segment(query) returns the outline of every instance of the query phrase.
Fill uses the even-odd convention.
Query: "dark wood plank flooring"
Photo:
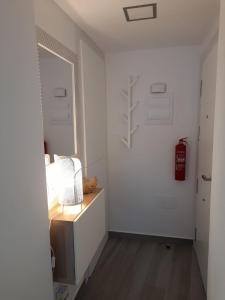
[[[111,234],[97,265],[87,284],[83,284],[75,300],[206,300],[205,292],[203,288],[198,266],[191,242],[175,239],[169,239],[140,236]]]

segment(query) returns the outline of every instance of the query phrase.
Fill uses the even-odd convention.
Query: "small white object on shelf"
[[[121,92],[122,96],[124,96],[127,100],[127,114],[124,113],[123,116],[124,119],[127,123],[128,129],[128,133],[127,137],[122,137],[121,140],[128,149],[131,149],[132,145],[132,137],[139,127],[139,125],[137,125],[134,127],[133,128],[132,120],[132,116],[133,112],[137,107],[139,103],[139,101],[133,103],[133,88],[139,79],[139,76],[130,76],[128,80],[128,89],[126,90],[123,89]]]
[[[67,285],[64,285],[60,284],[56,286],[55,289],[55,299],[58,300],[64,300],[68,299],[69,295],[69,293]]]

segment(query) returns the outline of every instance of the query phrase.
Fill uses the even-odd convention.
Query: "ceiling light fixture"
[[[135,21],[145,20],[149,19],[153,19],[157,18],[157,4],[155,3],[151,3],[153,4],[147,4],[134,6],[124,7],[123,9],[126,19],[128,22]]]

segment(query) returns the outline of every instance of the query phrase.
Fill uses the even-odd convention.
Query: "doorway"
[[[202,276],[205,289],[207,288],[208,255],[209,239],[209,229],[210,207],[212,163],[213,141],[214,113],[215,104],[216,84],[217,58],[217,44],[216,41],[206,56],[203,62],[202,71],[202,83],[200,105],[200,121],[199,134],[198,157],[198,185],[196,202],[196,237],[195,246]]]

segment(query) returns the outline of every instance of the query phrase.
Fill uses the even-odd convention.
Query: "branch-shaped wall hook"
[[[139,103],[139,101],[133,103],[133,88],[139,79],[139,76],[130,76],[128,80],[128,89],[126,90],[123,89],[121,92],[122,96],[124,96],[127,100],[127,110],[128,110],[127,114],[123,114],[123,117],[126,122],[127,120],[128,128],[128,134],[127,138],[125,137],[121,138],[121,141],[126,145],[128,149],[131,149],[132,145],[132,137],[139,127],[139,125],[136,125],[133,129],[132,120],[132,116],[133,112],[137,107]]]

